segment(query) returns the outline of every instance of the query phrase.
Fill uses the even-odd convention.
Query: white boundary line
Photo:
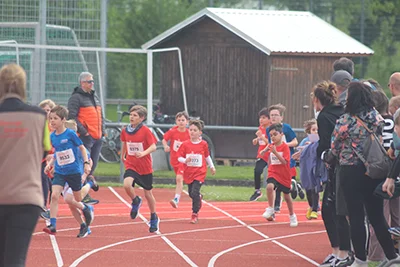
[[[252,227],[252,226],[247,225],[247,224],[236,217],[206,201],[203,200],[204,203],[213,208],[219,211],[240,224],[244,226],[250,230],[266,239],[270,239],[268,236]],[[313,260],[298,252],[292,249],[277,241],[273,240],[272,242],[286,250],[290,252],[307,261],[316,266],[319,266],[319,264]],[[185,190],[182,191],[188,195],[188,192]],[[209,267],[214,265],[208,265]]]
[[[64,265],[60,250],[55,236],[53,235],[49,235],[50,239],[53,249],[57,263],[57,265],[58,267],[62,267]],[[46,226],[50,224],[50,222],[46,221]]]
[[[174,250],[191,266],[194,267],[199,267],[194,262],[177,247],[171,242],[168,238],[161,234],[161,233],[159,230],[155,233],[159,236]],[[129,208],[131,208],[131,205],[116,192],[112,187],[108,187],[109,190]],[[139,217],[147,224],[149,223],[145,217],[139,213]]]

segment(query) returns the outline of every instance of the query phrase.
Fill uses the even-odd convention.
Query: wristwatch
[[[84,164],[86,164],[90,165],[90,162],[89,161],[85,161]]]

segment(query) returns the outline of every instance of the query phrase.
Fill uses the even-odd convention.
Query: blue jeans
[[[94,139],[90,135],[86,136],[80,136],[80,138],[82,141],[85,147],[87,148],[91,155],[90,154],[93,164],[90,174],[91,175],[93,174],[96,168],[99,158],[100,153],[102,146],[102,139]]]

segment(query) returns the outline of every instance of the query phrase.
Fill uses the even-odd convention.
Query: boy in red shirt
[[[146,197],[151,214],[149,231],[154,232],[158,231],[160,221],[156,213],[156,202],[152,193],[152,188],[153,178],[152,159],[150,154],[156,150],[156,141],[154,136],[148,127],[143,124],[143,120],[147,117],[147,110],[144,106],[136,105],[130,109],[130,124],[122,130],[120,137],[122,144],[121,155],[121,159],[125,166],[124,181],[124,188],[129,197],[132,199],[132,207],[130,215],[133,220],[137,217],[142,201],[141,197],[137,196],[134,189],[134,185],[137,184],[143,187],[145,196]]]
[[[190,139],[189,132],[187,128],[189,117],[187,112],[183,111],[176,114],[176,126],[167,131],[164,135],[162,142],[165,152],[170,152],[170,163],[173,167],[176,175],[176,186],[175,197],[169,202],[173,208],[177,208],[183,188],[183,172],[181,168],[181,164],[178,160],[178,150],[183,142]],[[169,141],[172,148],[172,150],[168,144]]]
[[[207,142],[201,139],[202,130],[204,127],[203,121],[199,120],[191,120],[189,123],[189,129],[190,139],[184,142],[179,149],[179,156],[178,160],[183,164],[183,177],[186,184],[188,184],[188,189],[189,195],[192,199],[192,210],[191,223],[196,224],[198,221],[198,213],[202,205],[202,196],[200,192],[201,187],[205,179],[207,171],[206,162],[210,168],[213,176],[216,172],[216,171],[210,156]]]
[[[264,108],[258,113],[259,117],[259,128],[255,135],[258,136],[252,140],[254,146],[258,144],[258,148],[256,165],[254,169],[254,175],[255,191],[251,197],[250,196],[250,201],[255,201],[262,196],[261,187],[261,176],[266,166],[267,166],[268,158],[259,153],[267,146],[268,142],[266,135],[266,128],[270,126],[270,121],[269,112],[268,108]]]
[[[287,204],[290,216],[290,226],[295,227],[298,225],[297,218],[293,210],[293,205],[291,197],[289,194],[291,186],[290,161],[290,150],[287,144],[282,141],[283,133],[282,125],[277,123],[278,124],[272,124],[268,129],[272,144],[268,145],[261,153],[263,156],[265,152],[268,159],[268,170],[267,189],[266,187],[268,202],[268,207],[262,216],[269,221],[273,221],[275,217],[274,205],[275,199],[275,190],[278,189],[284,193],[284,198]]]

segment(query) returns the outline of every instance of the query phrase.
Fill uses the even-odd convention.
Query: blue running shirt
[[[83,144],[80,139],[74,131],[70,129],[66,129],[62,134],[57,135],[54,130],[50,137],[52,144],[55,149],[55,173],[63,175],[67,175],[81,173],[81,170],[83,163],[79,160],[79,156],[82,159],[81,152],[78,147]]]

